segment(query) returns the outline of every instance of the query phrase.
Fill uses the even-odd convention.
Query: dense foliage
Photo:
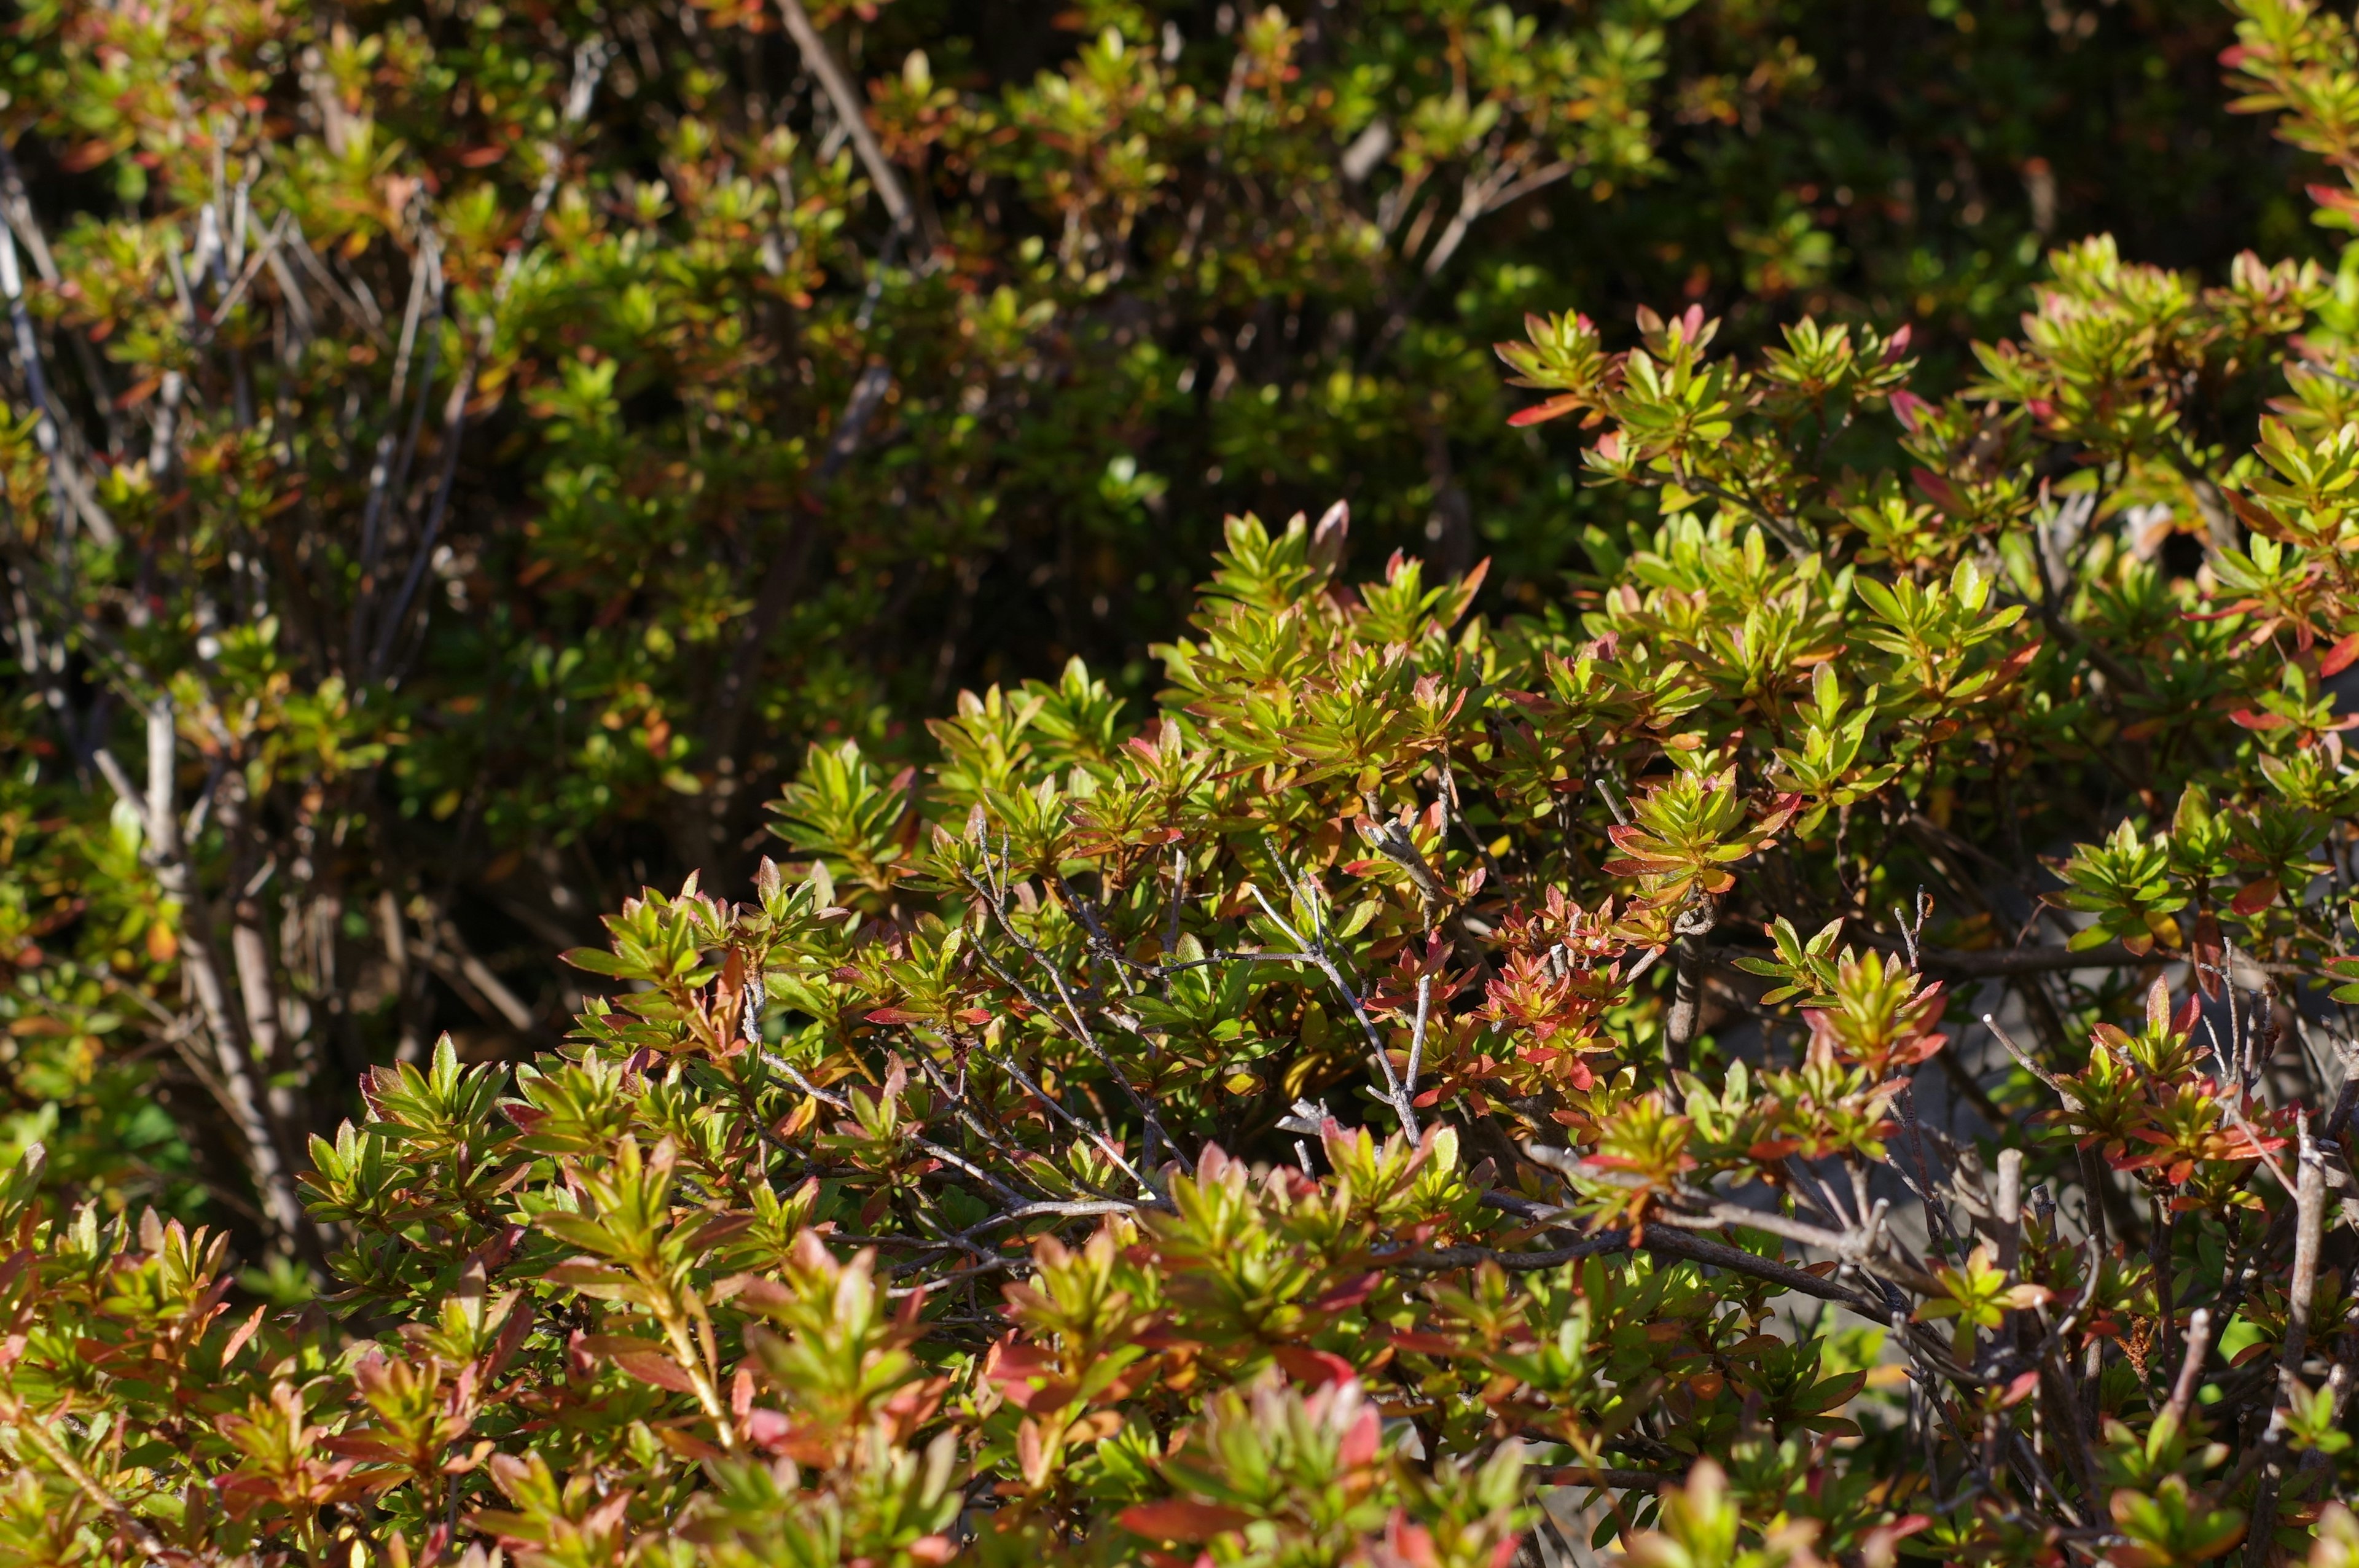
[[[2014,319],[2048,236],[2113,231],[2134,256],[2218,269],[2254,238],[2272,256],[2311,247],[2300,156],[2215,109],[2231,18],[2211,0],[1908,7],[1674,0],[1050,5],[27,5],[0,38],[0,202],[9,228],[7,703],[1,717],[0,950],[15,961],[12,1143],[46,1139],[56,1173],[123,1206],[234,1222],[247,1253],[299,1244],[289,1181],[310,1132],[333,1132],[363,1070],[454,1032],[471,1060],[553,1044],[581,998],[552,954],[597,938],[596,917],[645,883],[746,895],[770,799],[814,739],[856,739],[888,773],[928,757],[922,719],[966,687],[1052,673],[1076,654],[1134,706],[1149,699],[1226,513],[1280,517],[1350,496],[1364,559],[1408,546],[1449,577],[1492,557],[1486,613],[1557,602],[1586,525],[1625,526],[1622,494],[1582,487],[1571,447],[1516,427],[1490,350],[1536,301],[1570,298],[1609,323],[1641,304],[1706,302],[1748,346],[1798,315],[1914,325],[1943,385]],[[140,773],[147,716],[171,697],[176,837],[143,839],[107,771]]]
[[[2353,1562],[2354,1303],[2359,795],[2343,687],[2359,655],[2359,270],[2239,254],[2208,283],[2086,238],[2052,252],[2018,323],[1872,321],[1875,273],[1756,271],[1745,308],[1534,315],[1498,352],[1514,392],[1462,393],[1487,286],[1430,292],[1507,190],[1678,178],[1643,105],[1715,103],[1674,73],[1676,6],[1551,18],[1434,7],[1239,16],[1201,37],[1130,7],[1090,12],[1080,55],[995,99],[933,84],[973,62],[905,55],[857,121],[834,51],[894,23],[783,6],[784,44],[757,11],[383,17],[115,11],[27,15],[11,48],[56,179],[107,170],[125,211],[44,238],[31,189],[0,178],[17,241],[7,554],[26,748],[11,867],[14,1081],[59,1138],[17,1158],[0,1193],[0,1552],[11,1562],[631,1564],[1013,1562],[1486,1565],[1618,1540],[1641,1568]],[[1172,326],[1256,301],[1371,393],[1361,471],[1342,416],[1217,355],[1172,430],[1383,493],[1274,527],[1241,513],[1147,682],[1084,660],[976,683],[916,739],[859,716],[897,676],[849,630],[943,561],[973,611],[1038,527],[1070,529],[1057,593],[1177,546],[1138,520],[1081,538],[1090,506],[1177,516],[1180,491],[1125,451]],[[418,976],[546,1031],[452,913],[462,882],[563,941],[576,857],[619,853],[643,823],[698,873],[638,892],[577,946],[571,1027],[527,1063],[424,1047]],[[2309,157],[2329,231],[2359,215],[2359,40],[2298,0],[2244,0],[2225,63],[2244,107]],[[1446,489],[1416,423],[1481,416],[1483,449],[1553,451],[1564,549],[1499,593]],[[162,1152],[210,1184],[213,1225],[146,1206]],[[659,139],[662,178],[584,159],[597,135]],[[620,77],[712,107],[630,124]],[[783,120],[761,86],[791,48],[810,74]],[[1449,84],[1386,111],[1438,37]]]

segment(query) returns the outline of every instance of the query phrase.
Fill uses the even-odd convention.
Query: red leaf
[[[2354,633],[2336,642],[2321,658],[2319,671],[2321,676],[2331,676],[2340,673],[2359,659],[2359,633]]]
[[[1352,1382],[1357,1379],[1357,1370],[1350,1362],[1334,1354],[1298,1346],[1282,1346],[1275,1349],[1274,1357],[1289,1377],[1299,1383],[1313,1388],[1322,1387],[1330,1383]]]
[[[257,1306],[253,1314],[232,1336],[222,1355],[220,1365],[225,1370],[259,1328],[266,1307],[266,1303]]]
[[[688,1372],[653,1343],[621,1336],[587,1336],[581,1342],[581,1350],[610,1361],[636,1379],[670,1391],[689,1393],[695,1391],[695,1383]]]
[[[2225,493],[2225,499],[2247,527],[2257,534],[2277,537],[2282,532],[2282,528],[2272,516],[2245,497],[2232,492]]]
[[[81,173],[95,168],[114,156],[116,150],[109,142],[94,140],[79,144],[68,148],[59,159],[60,165],[69,172]]]
[[[1929,1515],[1910,1514],[1890,1523],[1876,1527],[1864,1537],[1860,1555],[1866,1562],[1891,1562],[1894,1557],[1893,1546],[1900,1540],[1928,1528],[1933,1522]]]
[[[1519,411],[1510,416],[1507,422],[1511,427],[1525,427],[1551,420],[1578,410],[1581,401],[1576,395],[1565,394],[1549,399],[1543,403]]]
[[[1248,1521],[1248,1517],[1238,1510],[1185,1499],[1172,1499],[1132,1506],[1118,1516],[1118,1522],[1125,1529],[1148,1539],[1175,1541],[1201,1541],[1237,1528]]]
[[[1378,1272],[1370,1272],[1342,1281],[1311,1303],[1315,1309],[1325,1312],[1345,1312],[1361,1305],[1373,1292],[1382,1277]]]
[[[1920,466],[1912,469],[1911,477],[1918,489],[1944,512],[1954,515],[1959,509],[1958,498],[1952,487],[1946,479]]]
[[[658,1424],[652,1428],[654,1434],[666,1448],[683,1458],[699,1464],[727,1458],[725,1452],[692,1434],[666,1424]]]
[[[1343,1465],[1354,1468],[1367,1464],[1376,1456],[1382,1447],[1382,1424],[1377,1410],[1373,1407],[1364,1407],[1360,1416],[1344,1436],[1337,1450],[1338,1460]]]
[[[2268,908],[2277,898],[2279,892],[2278,882],[2273,878],[2262,878],[2245,885],[2232,901],[2231,908],[2237,914],[2250,916]]]
[[[2359,196],[2349,189],[2314,184],[2305,186],[2307,194],[2320,206],[2348,214],[2359,214]]]
[[[1016,1340],[1012,1330],[1008,1336],[995,1344],[987,1354],[984,1370],[985,1378],[1016,1408],[1028,1411],[1056,1409],[1070,1401],[1073,1384],[1057,1376],[1049,1353],[1043,1347]],[[1035,1389],[1030,1379],[1042,1379],[1046,1386]]]

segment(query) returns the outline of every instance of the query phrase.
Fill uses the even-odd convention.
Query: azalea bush
[[[698,3],[100,5],[27,5],[0,30],[0,292],[6,320],[0,914],[7,1149],[43,1140],[56,1181],[119,1208],[232,1226],[243,1256],[320,1262],[294,1184],[310,1134],[334,1132],[373,1064],[422,1061],[446,1029],[470,1061],[526,1058],[564,1035],[582,985],[555,959],[642,883],[749,897],[770,800],[816,741],[855,740],[888,774],[929,760],[925,716],[1080,657],[1140,715],[1227,513],[1279,517],[1350,495],[1364,557],[1407,547],[1451,578],[1491,557],[1485,614],[1559,603],[1585,525],[1624,526],[1618,494],[1584,487],[1574,448],[1517,427],[1488,346],[1546,299],[1621,323],[1637,302],[1709,305],[1734,347],[1758,348],[1795,318],[1913,323],[1944,385],[1979,337],[2006,334],[2048,238],[2117,231],[2130,254],[2221,270],[2239,248],[2324,255],[2299,186],[2310,157],[2212,110],[2233,19],[2212,1],[1857,8],[1712,0],[1028,5]]]
[[[336,550],[398,540],[422,582],[469,422],[504,373],[589,430],[624,357],[588,340],[545,373],[502,336],[511,299],[579,319],[533,242],[447,252],[462,286],[410,272],[407,423],[340,427],[372,536],[270,530],[327,495],[336,463],[262,418],[307,375],[361,375],[288,350],[298,315],[353,308],[389,240],[304,255],[291,218],[234,264],[218,207],[215,258],[162,251],[209,330],[274,277],[273,337],[220,337],[134,399],[154,464],[102,462],[37,395],[12,427],[17,643],[33,696],[85,743],[110,876],[51,929],[106,933],[126,961],[20,956],[13,1034],[47,1072],[136,1034],[212,1099],[215,1210],[202,1222],[127,1200],[126,1153],[28,1147],[0,1185],[0,1553],[28,1563],[626,1565],[1002,1563],[1553,1564],[1613,1546],[1642,1568],[2353,1563],[2354,1114],[2359,1108],[2359,779],[2343,741],[2359,639],[2359,268],[2244,254],[2206,280],[2090,239],[2053,251],[2016,328],[1930,366],[1915,328],[1805,315],[1756,345],[1701,307],[1535,313],[1499,348],[1499,437],[1552,449],[1585,495],[1568,580],[1501,607],[1482,563],[1416,557],[1341,503],[1276,524],[1234,514],[1148,696],[1082,658],[962,690],[915,740],[827,733],[766,799],[756,869],[646,885],[564,952],[577,1002],[524,1061],[437,1044],[372,1054],[336,959],[347,919],[487,1003],[522,1002],[433,903],[332,891],[390,820],[366,807],[430,742],[345,717],[399,703],[418,600]],[[2309,158],[2327,232],[2359,213],[2359,42],[2298,0],[2245,0],[2227,64],[2240,103]],[[769,202],[723,174],[574,202],[560,173],[628,44],[581,46],[521,225],[613,262],[710,254],[612,232],[675,200]],[[701,445],[671,480],[611,467],[565,481],[659,514],[720,460]],[[263,626],[271,587],[316,568],[341,618]],[[325,659],[393,659],[331,691],[275,651],[329,626]],[[124,571],[104,614],[59,620],[64,572]],[[20,281],[20,343],[87,307]],[[337,1042],[366,1066],[348,1119],[323,1113]],[[557,676],[485,723],[555,724]],[[847,374],[847,420],[885,417],[866,371]],[[729,694],[725,641],[680,655]],[[194,180],[212,147],[153,149]],[[265,908],[280,878],[325,893]]]
[[[2063,258],[2026,343],[1989,355],[1994,383],[1936,405],[1910,392],[1905,342],[1805,329],[1756,366],[1711,353],[1704,319],[1648,320],[1637,345],[1608,354],[1577,316],[1538,321],[1508,362],[1599,427],[1588,461],[1661,507],[1569,614],[1493,625],[1410,558],[1352,573],[1348,518],[1236,521],[1153,715],[1133,717],[1088,670],[962,698],[926,778],[882,773],[852,742],[817,751],[773,810],[793,860],[765,861],[750,900],[647,890],[567,960],[603,984],[560,1049],[513,1071],[456,1054],[373,1070],[364,1115],[314,1145],[302,1192],[335,1288],[301,1312],[232,1306],[225,1238],[171,1221],[44,1212],[38,1159],[10,1177],[5,1437],[15,1469],[0,1540],[25,1560],[520,1561],[1463,1563],[1543,1559],[1540,1490],[1603,1499],[1595,1530],[1642,1563],[2207,1562],[2349,1551],[2351,1301],[2340,1265],[2353,1094],[2332,984],[2352,894],[2305,855],[2340,856],[2350,831],[2341,726],[2312,686],[2352,639],[2334,542],[2350,503],[2288,475],[2349,451],[2345,427],[2294,414],[2221,496],[2253,532],[2194,579],[2142,561],[2133,529],[2200,526],[2159,352],[2273,375],[2325,293],[2313,273],[2252,267],[2206,293],[2089,248]],[[1999,1037],[2017,1068],[1976,1088],[1994,1135],[1961,1139],[1915,1115],[1918,1085],[1977,1027]],[[2073,358],[2142,308],[2136,399]],[[1842,478],[1821,433],[1916,455],[1907,485]],[[2104,832],[2112,768],[2173,805]],[[2053,869],[1999,859],[2004,819],[2032,842],[2091,834]],[[2086,455],[2062,496],[2032,476],[2058,454]],[[2174,680],[2209,683],[2159,724],[2152,695]],[[2333,397],[2340,360],[2290,383]],[[2131,410],[2076,435],[2072,407]]]

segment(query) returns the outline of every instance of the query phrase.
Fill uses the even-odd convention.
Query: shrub
[[[1964,385],[1921,380],[1909,332],[1803,319],[1761,351],[1725,349],[1704,309],[1640,313],[1633,339],[1568,311],[1498,350],[1526,398],[1514,426],[1563,440],[1603,495],[1569,594],[1522,615],[1478,613],[1484,570],[1353,569],[1348,510],[1272,527],[1237,516],[1146,717],[1091,666],[960,696],[922,775],[832,738],[772,803],[788,863],[765,860],[745,898],[647,888],[568,957],[590,990],[563,1044],[514,1068],[456,1049],[370,1068],[364,1113],[312,1145],[308,1173],[256,1171],[262,1234],[324,1254],[329,1292],[305,1305],[289,1252],[239,1305],[223,1234],[58,1196],[37,1150],[6,1180],[0,1549],[30,1561],[689,1562],[1506,1563],[1549,1556],[1536,1499],[1560,1487],[1640,1565],[1764,1563],[2345,1562],[2359,1545],[2347,1396],[2359,1341],[2344,1235],[2354,1108],[2354,789],[2340,678],[2359,657],[2351,291],[2313,263],[2238,258],[2221,285],[2125,260],[2103,238],[2057,251],[2017,337],[1981,348]],[[2252,107],[2350,177],[2353,35],[2299,5],[2250,0],[2230,62]],[[150,699],[144,779],[105,751],[128,892],[197,908],[176,792],[183,703]],[[243,926],[173,1034],[266,1152],[291,1119],[227,1011]],[[1984,1119],[1931,1116],[1936,1083]]]
[[[1806,307],[1826,319],[1913,320],[1943,363],[2006,326],[2048,233],[2118,229],[2133,254],[2217,266],[2256,232],[2274,255],[2301,241],[2296,160],[2205,112],[2229,21],[2210,0],[2121,6],[1764,7],[1747,3],[1197,5],[452,6],[437,1],[364,7],[27,5],[0,39],[1,198],[12,232],[10,384],[6,751],[36,761],[0,780],[0,948],[13,963],[15,1143],[45,1138],[56,1173],[125,1206],[233,1222],[247,1247],[303,1248],[290,1181],[309,1132],[333,1131],[358,1074],[454,1031],[472,1057],[546,1049],[580,1000],[551,960],[642,882],[747,895],[762,813],[811,741],[855,739],[887,771],[925,760],[919,713],[1080,654],[1133,705],[1152,695],[1151,643],[1178,631],[1224,511],[1277,516],[1352,494],[1364,546],[1415,548],[1451,577],[1494,555],[1488,611],[1551,601],[1586,523],[1620,526],[1618,498],[1581,489],[1569,448],[1514,428],[1486,349],[1535,297],[1573,298],[1611,321],[1642,300],[1709,300],[1748,346]],[[147,717],[168,696],[179,745],[170,843],[106,770],[138,784]]]

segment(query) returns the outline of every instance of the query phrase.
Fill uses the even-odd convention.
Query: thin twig
[[[868,124],[866,103],[827,46],[799,0],[777,0],[782,20],[813,75],[818,78],[895,228],[908,237],[916,232],[916,211],[898,176]]]
[[[1307,940],[1293,925],[1281,916],[1257,885],[1248,882],[1246,888],[1281,934],[1310,957],[1310,961],[1321,971],[1346,1002],[1371,1045],[1373,1056],[1384,1081],[1386,1100],[1399,1117],[1404,1132],[1413,1141],[1419,1136],[1419,1121],[1391,1064],[1386,1045],[1358,996],[1326,951],[1322,941]]]

